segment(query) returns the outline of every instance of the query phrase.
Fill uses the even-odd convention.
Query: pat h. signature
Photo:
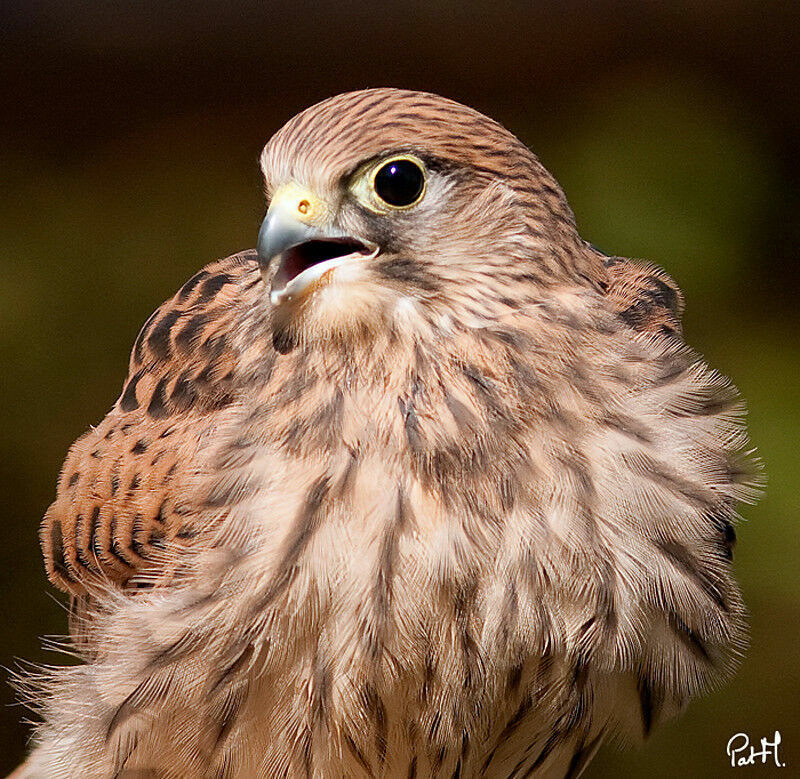
[[[727,743],[726,751],[732,767],[741,767],[759,764],[766,764],[773,761],[776,767],[785,767],[779,756],[779,746],[781,742],[781,733],[776,730],[772,741],[765,737],[760,739],[760,749],[751,744],[749,736],[744,733],[738,733],[731,737]]]

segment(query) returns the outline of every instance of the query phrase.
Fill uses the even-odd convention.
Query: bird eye
[[[390,206],[397,208],[405,208],[414,205],[421,199],[425,186],[425,173],[419,162],[406,157],[391,159],[377,168],[372,178],[372,188],[377,197]]]

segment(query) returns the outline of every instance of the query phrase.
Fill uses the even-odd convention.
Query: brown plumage
[[[679,332],[683,298],[672,280],[658,268],[600,254],[579,237],[563,192],[534,156],[505,129],[471,109],[433,95],[380,88],[338,96],[300,113],[274,136],[261,156],[271,205],[258,248],[207,266],[149,318],[136,341],[122,395],[104,421],[73,445],[41,531],[51,581],[74,595],[73,639],[86,663],[55,670],[43,682],[37,700],[44,717],[27,775],[52,777],[149,775],[167,777],[577,776],[609,732],[644,734],[728,672],[745,636],[744,609],[730,569],[736,503],[753,495],[738,393],[684,345]]]

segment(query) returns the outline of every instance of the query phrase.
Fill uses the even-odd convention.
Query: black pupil
[[[383,165],[378,171],[374,179],[374,189],[378,196],[390,205],[400,207],[410,205],[418,199],[422,191],[424,183],[424,175],[419,165],[410,160],[394,160]]]

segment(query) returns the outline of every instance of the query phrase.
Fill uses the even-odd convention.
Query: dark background
[[[687,294],[686,337],[712,364],[733,377],[749,402],[752,437],[766,463],[769,482],[765,499],[745,512],[735,564],[753,617],[751,646],[733,683],[692,705],[684,718],[658,731],[644,749],[622,752],[606,747],[588,777],[696,777],[780,775],[779,769],[726,768],[725,744],[739,730],[756,740],[781,730],[783,775],[800,775],[800,625],[797,437],[800,430],[800,359],[797,249],[800,238],[800,32],[797,2],[684,0],[666,3],[599,0],[479,4],[463,0],[377,3],[331,2],[67,2],[18,0],[0,5],[0,111],[0,494],[4,503],[0,539],[0,664],[13,668],[17,659],[62,662],[40,648],[40,636],[65,632],[66,615],[43,575],[37,539],[38,520],[52,497],[58,468],[70,442],[106,412],[118,393],[134,336],[150,311],[205,262],[253,245],[264,207],[256,158],[266,138],[298,110],[333,93],[362,87],[390,85],[435,91],[472,105],[506,124],[531,146],[564,186],[585,237],[609,252],[655,260],[673,273]],[[0,693],[0,774],[18,762],[26,743],[25,713],[3,681]]]

